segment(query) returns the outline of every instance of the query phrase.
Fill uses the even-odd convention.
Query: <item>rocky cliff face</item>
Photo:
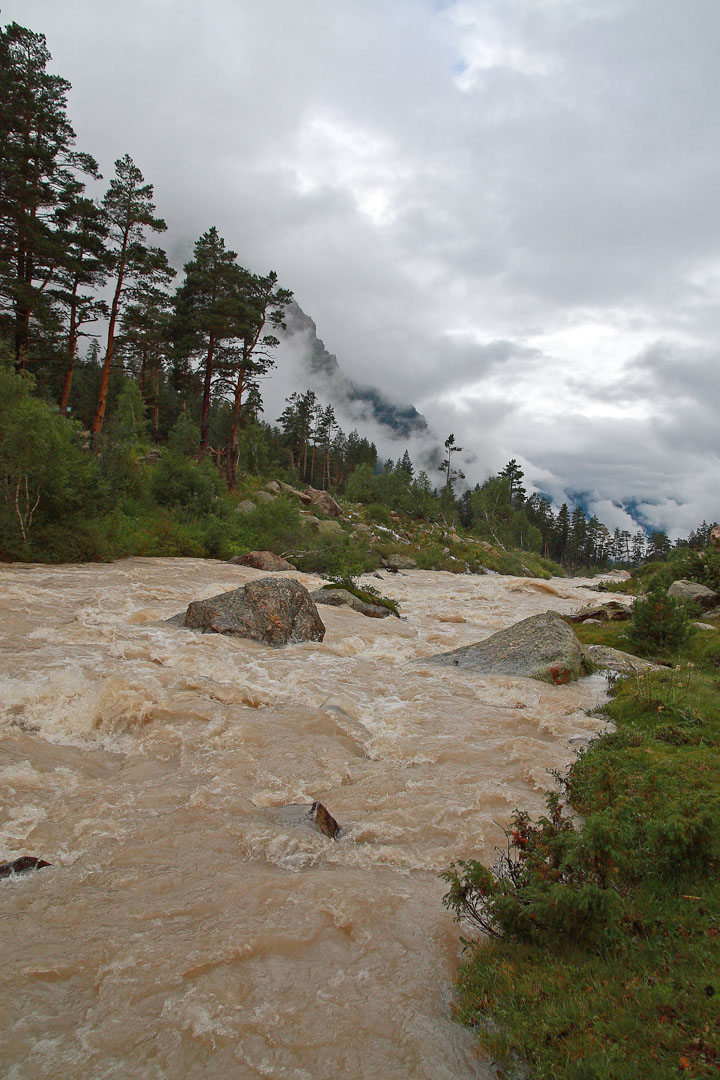
[[[329,398],[333,405],[351,406],[351,411],[359,420],[370,419],[388,428],[398,437],[404,437],[425,432],[429,429],[425,418],[411,405],[399,405],[392,402],[376,387],[359,387],[343,373],[336,356],[327,350],[324,343],[318,336],[315,322],[293,301],[286,310],[286,339],[301,347],[304,364],[307,370],[308,384],[325,399]]]

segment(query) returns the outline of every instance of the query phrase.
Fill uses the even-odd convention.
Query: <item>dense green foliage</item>
[[[517,811],[507,834],[507,848],[492,871],[471,858],[456,864],[445,875],[450,887],[445,902],[456,914],[492,936],[490,944],[468,943],[468,958],[461,972],[458,1011],[461,1018],[475,1027],[482,1043],[509,1069],[521,1062],[530,1077],[557,1080],[663,1080],[682,1075],[705,1077],[716,1075],[720,1053],[720,887],[717,882],[720,865],[720,639],[717,631],[686,630],[687,612],[662,608],[659,589],[641,603],[634,633],[646,652],[654,649],[676,665],[618,681],[606,711],[618,728],[592,742],[548,797],[548,813],[536,821]],[[577,628],[582,640],[628,648],[622,624]],[[655,636],[653,618],[662,625]]]
[[[646,596],[638,598],[633,606],[632,618],[626,639],[637,654],[656,656],[659,652],[676,650],[686,639],[690,631],[690,618],[685,604],[667,595],[667,589],[658,582]]]

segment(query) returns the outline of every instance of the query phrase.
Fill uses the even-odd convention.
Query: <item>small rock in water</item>
[[[231,564],[245,566],[269,572],[295,570],[294,566],[284,558],[266,550],[254,550],[242,555],[235,556],[228,560]]]
[[[271,809],[270,814],[285,825],[318,831],[328,838],[337,839],[341,827],[322,803],[316,801],[312,803],[295,803]]]
[[[313,823],[320,832],[332,839],[336,839],[340,828],[337,822],[328,811],[322,803],[316,801],[312,804],[310,813]]]
[[[0,878],[8,877],[15,874],[20,874],[53,865],[42,859],[31,856],[21,856],[13,861],[0,864]]]
[[[311,593],[310,598],[317,605],[345,606],[365,616],[373,618],[384,618],[396,613],[389,608],[378,604],[367,603],[346,590],[341,588],[333,589],[321,588]]]

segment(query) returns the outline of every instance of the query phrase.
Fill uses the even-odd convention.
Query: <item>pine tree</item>
[[[521,482],[524,476],[524,472],[519,466],[515,458],[511,460],[498,475],[507,478],[509,485],[511,507],[517,508],[521,508],[525,500],[526,491]]]
[[[412,480],[414,473],[414,468],[407,449],[406,448],[402,457],[398,459],[396,466],[396,472],[404,476],[408,481]]]
[[[60,412],[67,415],[72,380],[81,328],[86,323],[96,321],[108,315],[107,304],[94,293],[104,285],[110,266],[110,257],[105,244],[108,230],[104,214],[94,201],[79,193],[73,193],[57,213],[58,239],[63,248],[63,258],[56,272],[54,286],[49,290],[58,305],[65,313],[64,375],[60,398]]]
[[[291,468],[297,468],[303,478],[307,479],[307,467],[308,453],[318,405],[315,393],[309,389],[304,394],[294,393],[286,400],[286,407],[278,421],[281,425],[286,439],[289,444],[290,464]]]
[[[563,503],[556,517],[553,533],[553,557],[561,563],[565,563],[567,559],[570,529],[570,514],[567,504]]]
[[[117,346],[126,368],[132,372],[138,380],[141,395],[151,408],[153,442],[159,442],[160,412],[160,378],[163,362],[167,359],[171,325],[170,307],[172,300],[166,289],[171,279],[171,273],[164,273],[159,267],[155,283],[150,283],[127,306],[122,316]]]
[[[445,453],[445,458],[438,467],[438,471],[445,473],[445,488],[451,492],[456,480],[465,478],[465,474],[459,469],[453,467],[452,462],[452,455],[458,453],[462,453],[463,448],[456,445],[455,440],[455,436],[451,433],[445,441],[444,445]]]
[[[272,332],[265,333],[266,329],[275,330],[284,329],[284,308],[292,301],[292,292],[277,287],[277,274],[273,271],[262,277],[243,271],[243,291],[242,295],[244,318],[241,334],[241,345],[238,351],[231,354],[228,366],[232,384],[232,419],[226,451],[227,481],[231,489],[235,487],[238,440],[244,396],[253,389],[259,395],[258,381],[274,366],[273,352],[281,342]]]
[[[316,442],[322,456],[322,468],[321,487],[324,491],[331,481],[330,466],[330,455],[334,434],[339,428],[332,405],[328,405],[319,411],[316,433]]]
[[[47,291],[63,253],[55,218],[56,211],[69,196],[83,191],[77,173],[97,176],[97,164],[91,156],[72,150],[75,134],[66,116],[66,97],[71,84],[45,70],[51,58],[44,37],[13,22],[0,32],[0,319],[12,338],[17,368],[25,368],[29,362],[32,326],[47,326],[52,317],[51,294]]]
[[[116,176],[111,182],[102,204],[109,227],[109,244],[112,255],[112,270],[116,280],[110,310],[106,347],[96,410],[92,427],[93,436],[97,437],[102,430],[105,414],[118,320],[124,304],[149,286],[155,286],[158,279],[172,275],[164,253],[159,248],[148,248],[146,241],[146,229],[159,233],[166,229],[165,221],[154,216],[153,186],[145,183],[143,175],[129,156],[125,156],[115,162]]]
[[[225,248],[225,242],[214,225],[195,242],[193,259],[184,266],[185,280],[177,291],[175,299],[176,324],[182,350],[197,362],[202,384],[199,459],[203,460],[209,444],[211,398],[217,368],[230,361],[230,350],[237,355],[246,317],[244,292],[249,274],[236,263],[237,253]]]

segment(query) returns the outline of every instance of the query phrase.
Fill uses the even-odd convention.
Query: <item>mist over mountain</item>
[[[394,402],[379,388],[372,386],[360,386],[344,374],[335,354],[330,353],[318,335],[315,321],[294,301],[286,308],[284,340],[294,353],[298,366],[296,377],[306,377],[305,388],[310,387],[322,398],[329,401],[345,416],[362,425],[379,426],[388,438],[402,440],[430,434],[426,419],[412,405]]]

